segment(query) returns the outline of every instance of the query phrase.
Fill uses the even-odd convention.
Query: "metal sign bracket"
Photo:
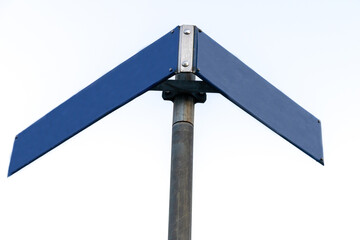
[[[166,100],[174,101],[174,98],[178,95],[191,95],[194,99],[194,103],[204,103],[207,97],[205,93],[218,93],[218,91],[203,81],[191,81],[167,80],[152,88],[151,90],[159,91],[163,91],[162,96],[163,99]]]
[[[194,56],[195,56],[194,51],[194,44],[196,27],[193,25],[182,25],[181,27],[180,25],[179,42],[178,67],[178,72],[176,73],[195,73],[196,67],[193,65],[195,65]]]

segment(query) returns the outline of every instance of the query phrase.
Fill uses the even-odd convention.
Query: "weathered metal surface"
[[[60,105],[19,134],[17,135],[14,144],[8,174],[12,174],[84,129],[103,117],[150,89],[154,86],[167,79],[173,75],[177,69],[178,57],[179,27],[178,27],[124,62]]]
[[[321,125],[319,120],[296,103],[272,85],[246,65],[200,30],[197,35],[197,63],[198,70],[195,74],[211,85],[232,102],[247,112],[278,134],[313,158],[323,165],[323,154],[321,130]]]
[[[194,113],[194,101],[192,96],[184,94],[175,96],[174,102],[172,136],[171,163],[170,197],[169,212],[169,227],[168,240],[190,240],[191,238],[192,197],[192,184],[193,162],[193,135]],[[188,74],[184,73],[176,75],[177,81],[185,81],[195,79],[194,75],[190,73]]]

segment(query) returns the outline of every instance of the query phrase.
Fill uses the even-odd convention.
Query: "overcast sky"
[[[207,103],[196,105],[195,122],[192,239],[274,239],[279,240],[360,239],[360,155],[360,126],[360,1],[347,1],[198,1],[133,0],[128,2],[116,1],[20,1],[0,0],[0,110],[0,239],[167,239],[170,172],[170,151],[172,112],[172,103],[161,99],[161,92],[148,92],[114,112],[7,179],[7,173],[14,136],[74,94],[178,25],[194,24],[296,102],[322,121],[325,163],[324,167],[287,142],[219,94],[208,94]]]

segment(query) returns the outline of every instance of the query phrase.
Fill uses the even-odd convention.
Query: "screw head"
[[[187,61],[183,61],[182,64],[183,67],[188,67],[189,66],[189,62]]]
[[[184,32],[184,34],[188,35],[192,32],[191,31],[190,29],[186,29],[182,32]]]
[[[171,68],[169,68],[169,72],[172,72],[174,70]]]

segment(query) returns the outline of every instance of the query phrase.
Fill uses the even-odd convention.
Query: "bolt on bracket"
[[[181,26],[180,27],[179,48],[178,61],[178,73],[195,73],[196,68],[194,66],[194,43],[196,27],[193,25],[183,25]]]

